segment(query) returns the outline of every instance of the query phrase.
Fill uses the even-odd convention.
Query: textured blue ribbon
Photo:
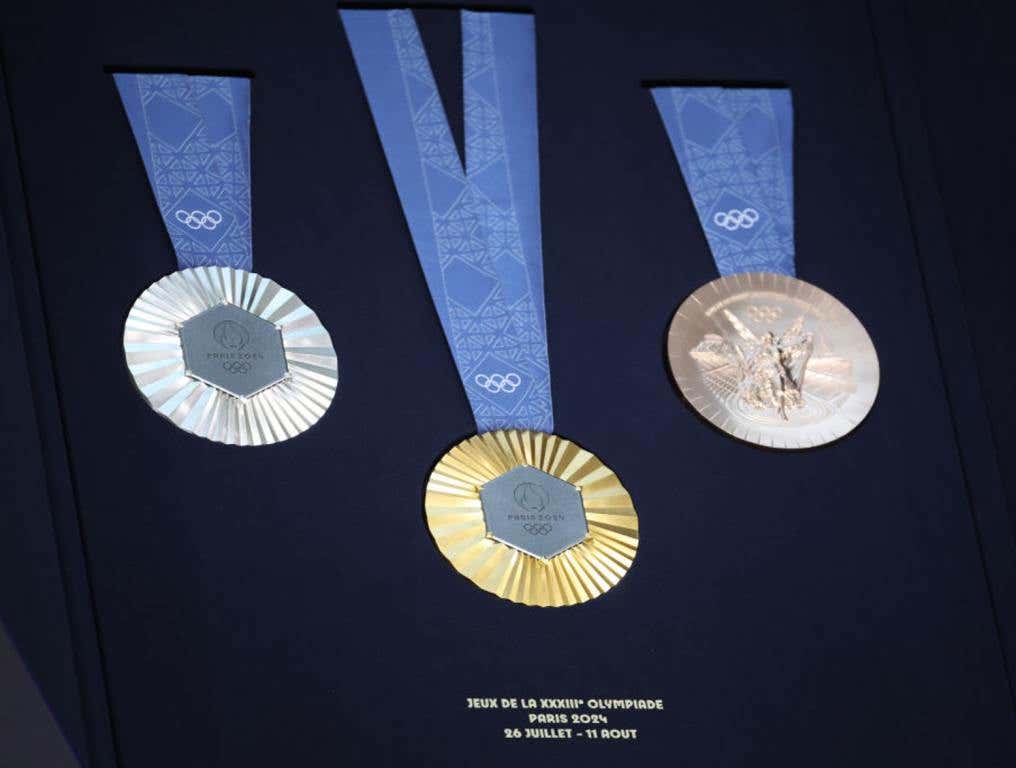
[[[242,77],[193,76],[178,74],[139,74],[117,73],[114,77],[163,220],[169,233],[180,268],[208,265],[230,266],[250,270],[252,265],[250,186],[250,79]]]
[[[651,90],[721,276],[753,270],[795,275],[793,216],[792,135],[792,105],[789,89],[698,87],[658,87]]]
[[[348,37],[422,268],[480,431],[512,427],[553,431],[553,419],[543,286],[539,199],[535,45],[534,21],[531,15],[462,11],[465,164],[459,157],[414,18],[410,10],[341,10],[340,16]]]

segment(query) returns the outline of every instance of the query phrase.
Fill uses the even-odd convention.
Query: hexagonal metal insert
[[[179,330],[186,369],[188,374],[237,397],[247,398],[285,378],[288,372],[281,332],[274,324],[234,305],[223,303],[190,318],[181,325]]]
[[[488,536],[530,555],[544,559],[548,559],[583,541],[587,537],[588,530],[584,507],[579,490],[573,485],[542,471],[529,466],[522,466],[514,469],[485,484],[480,490],[481,503]]]

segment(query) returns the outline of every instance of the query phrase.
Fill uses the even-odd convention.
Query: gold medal
[[[771,273],[743,273],[722,277],[699,288],[680,306],[671,323],[668,339],[668,355],[672,372],[684,397],[701,415],[722,430],[742,440],[776,449],[801,449],[829,443],[852,431],[864,418],[874,403],[879,384],[879,365],[875,348],[860,321],[840,302],[820,288],[795,278]]]
[[[313,311],[294,294],[271,280],[253,273],[227,267],[202,267],[179,271],[161,279],[141,294],[128,313],[123,342],[127,364],[136,386],[152,408],[184,430],[213,441],[244,446],[265,445],[294,437],[312,426],[328,409],[337,386],[337,361],[329,334]]]
[[[638,546],[638,519],[629,494],[614,473],[593,454],[556,435],[530,431],[500,430],[468,438],[442,456],[428,479],[425,501],[426,519],[437,546],[456,570],[481,588],[508,600],[528,605],[557,607],[581,603],[602,595],[619,582],[631,566]]]

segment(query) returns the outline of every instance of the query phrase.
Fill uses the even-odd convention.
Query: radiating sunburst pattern
[[[329,407],[337,386],[337,360],[329,334],[313,311],[291,292],[271,280],[243,270],[226,267],[201,267],[174,272],[153,284],[138,298],[128,315],[124,335],[124,349],[129,370],[142,395],[156,411],[186,431],[217,442],[244,446],[265,445],[289,439],[312,427]],[[186,372],[179,326],[197,315],[222,304],[231,304],[276,325],[281,336],[288,373],[281,380],[249,397],[238,397]]]
[[[472,437],[456,445],[442,457],[428,479],[425,501],[426,519],[439,549],[458,571],[483,589],[512,601],[528,605],[557,607],[582,603],[601,595],[618,583],[631,566],[638,546],[638,519],[630,496],[614,472],[591,453],[572,442],[552,434],[531,431],[501,430]],[[546,560],[526,553],[488,537],[479,490],[490,481],[520,466],[532,466],[579,488],[589,533],[583,541]]]

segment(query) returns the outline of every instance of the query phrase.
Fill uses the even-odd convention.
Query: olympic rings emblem
[[[493,394],[502,393],[513,393],[521,384],[521,378],[518,374],[510,373],[505,375],[497,373],[488,375],[480,373],[474,376],[475,383],[489,392]]]
[[[223,362],[223,367],[228,373],[235,374],[245,374],[250,372],[252,367],[250,362],[244,361],[234,360]]]
[[[782,315],[782,309],[778,306],[764,306],[749,305],[746,310],[748,317],[755,322],[773,322],[779,319]]]
[[[550,523],[527,523],[522,526],[524,530],[531,535],[546,535],[550,533],[553,527]]]
[[[717,211],[712,218],[715,224],[729,231],[734,231],[738,229],[750,229],[760,220],[760,214],[756,209],[748,207],[742,210],[735,209],[731,209],[727,211]]]
[[[195,230],[203,228],[207,230],[214,230],[223,221],[223,217],[220,211],[213,209],[206,211],[195,210],[190,212],[179,208],[175,213],[176,220],[191,229]]]

